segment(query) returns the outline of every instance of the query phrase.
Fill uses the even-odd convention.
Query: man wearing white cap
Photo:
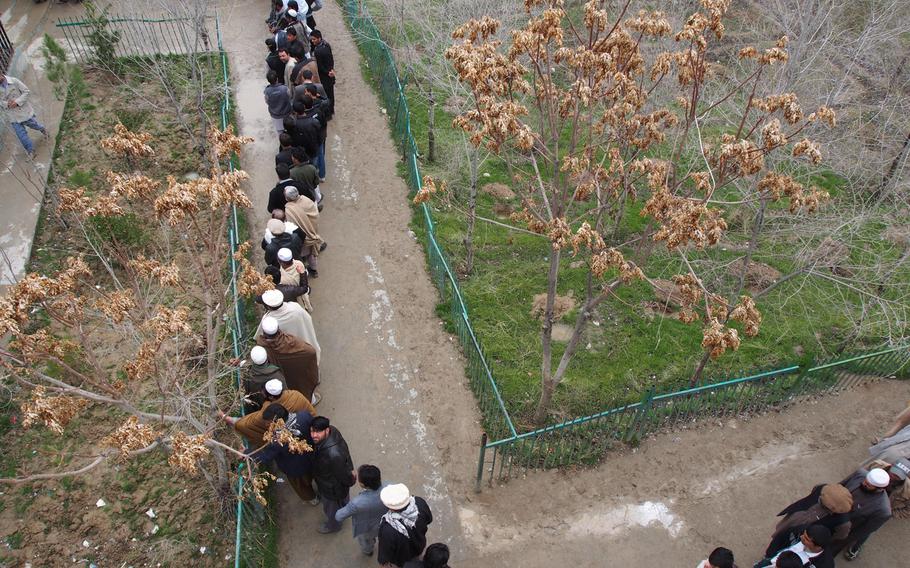
[[[287,248],[295,259],[301,258],[301,254],[303,247],[303,242],[297,234],[286,232],[284,221],[276,219],[270,219],[267,224],[267,230],[272,236],[271,240],[267,243],[263,240],[261,244],[264,251],[264,257],[266,265],[278,265],[278,251],[283,248]]]
[[[280,368],[276,365],[269,362],[266,350],[261,346],[256,346],[251,349],[249,360],[241,363],[244,373],[243,384],[245,393],[244,402],[246,414],[259,410],[264,402],[263,389],[266,383],[274,379],[279,380],[286,389],[287,384]]]
[[[885,490],[892,480],[886,470],[875,468],[870,470],[860,469],[840,483],[850,491],[853,498],[853,508],[850,514],[851,525],[849,534],[846,539],[835,542],[829,547],[833,556],[846,547],[844,558],[851,561],[857,558],[863,545],[868,538],[891,518],[892,514],[889,498]]]
[[[304,394],[315,406],[321,398],[315,390],[319,382],[318,367],[315,350],[310,344],[299,338],[283,332],[274,318],[266,316],[261,323],[263,334],[257,338],[257,343],[265,349],[270,360],[274,362],[280,367],[289,387]]]
[[[389,510],[383,517],[380,523],[378,541],[378,561],[381,566],[392,566],[403,567],[405,563],[420,556],[426,546],[426,535],[429,525],[433,519],[432,514],[425,500],[411,495],[405,484],[391,484],[382,489],[380,496],[383,503]]]
[[[295,302],[285,302],[283,293],[279,290],[269,290],[262,294],[262,299],[268,311],[265,317],[274,318],[278,325],[275,331],[279,328],[284,332],[303,340],[315,349],[317,364],[318,365],[320,354],[320,349],[311,317],[304,308]],[[265,333],[261,322],[256,334],[257,339]]]
[[[263,389],[263,396],[265,400],[261,409],[239,418],[233,417],[219,412],[222,419],[234,428],[239,434],[245,438],[249,446],[256,448],[263,444],[263,437],[268,429],[270,421],[263,419],[262,415],[264,410],[272,403],[279,403],[290,412],[306,412],[315,417],[317,411],[307,398],[300,392],[285,388],[281,381],[277,379],[272,379],[266,383]]]

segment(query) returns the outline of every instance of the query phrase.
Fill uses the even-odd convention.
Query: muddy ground
[[[808,403],[784,412],[733,420],[646,440],[637,450],[614,455],[594,470],[539,473],[473,494],[472,487],[479,433],[475,405],[466,385],[454,339],[444,333],[433,312],[437,297],[426,273],[423,251],[407,230],[410,214],[404,182],[396,175],[397,157],[378,98],[360,75],[357,51],[336,4],[327,1],[316,19],[334,51],[338,81],[337,115],[330,128],[328,179],[323,186],[327,204],[319,222],[330,248],[320,259],[320,278],[314,281],[315,322],[324,354],[321,412],[334,420],[349,442],[355,462],[379,464],[387,479],[406,482],[418,493],[428,497],[436,517],[428,538],[451,543],[454,566],[551,566],[561,563],[580,566],[694,566],[715,545],[733,547],[743,567],[755,562],[774,524],[773,515],[816,483],[841,479],[864,458],[866,443],[910,398],[910,384],[886,382]],[[276,141],[263,101],[262,3],[249,1],[226,2],[222,13],[237,93],[241,131],[258,139],[243,155],[259,222],[252,224],[256,239],[266,218],[265,199],[276,178],[272,170]],[[322,512],[299,503],[291,491],[281,491],[281,564],[289,566],[370,566],[376,560],[360,558],[348,530],[330,537],[314,533]],[[894,521],[874,536],[857,566],[875,567],[896,566],[894,559],[910,554],[906,521]]]

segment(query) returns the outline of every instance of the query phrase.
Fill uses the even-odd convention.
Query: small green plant
[[[147,241],[147,234],[143,229],[141,220],[133,213],[127,213],[123,215],[111,216],[94,216],[89,218],[87,224],[101,241],[113,243],[117,245],[129,248],[142,246]]]
[[[120,31],[111,30],[110,21],[108,15],[109,5],[100,11],[93,2],[85,2],[86,21],[91,31],[86,38],[92,51],[92,64],[98,66],[115,74],[119,74],[121,66],[116,54],[116,49],[121,37]]]
[[[17,532],[10,535],[6,537],[6,543],[10,549],[20,549],[22,546],[22,542],[23,538],[21,533],[17,531]]]

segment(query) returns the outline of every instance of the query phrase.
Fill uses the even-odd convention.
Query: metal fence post
[[[487,433],[483,431],[480,447],[479,457],[474,492],[479,494],[481,491],[481,487],[485,457],[486,446],[488,439]]]

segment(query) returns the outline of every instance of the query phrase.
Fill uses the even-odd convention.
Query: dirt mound
[[[675,284],[672,281],[664,279],[652,279],[651,282],[653,287],[655,298],[663,305],[677,308],[681,306],[681,298]]]
[[[497,203],[493,205],[492,211],[495,215],[500,218],[509,218],[514,211],[514,208],[510,205],[501,203]]]
[[[841,266],[848,260],[850,251],[848,245],[827,236],[814,250],[808,251],[808,254],[804,255],[807,261],[821,267],[836,268]]]
[[[904,225],[892,225],[887,227],[883,233],[882,237],[895,245],[903,247],[910,245],[910,226]]]
[[[573,291],[569,291],[568,295],[564,296],[556,295],[554,302],[553,312],[554,320],[558,320],[570,311],[576,306],[576,302],[573,296]],[[534,296],[530,313],[532,317],[542,319],[546,310],[547,296],[546,292]]]
[[[495,182],[486,184],[481,187],[481,191],[498,199],[505,200],[509,200],[515,198],[515,193],[507,186],[504,184]]]
[[[744,280],[746,287],[752,290],[761,290],[775,283],[782,276],[781,272],[769,265],[755,261],[751,261],[745,268],[745,276]],[[729,274],[740,279],[743,275],[743,266],[741,262],[738,261],[729,267]]]

